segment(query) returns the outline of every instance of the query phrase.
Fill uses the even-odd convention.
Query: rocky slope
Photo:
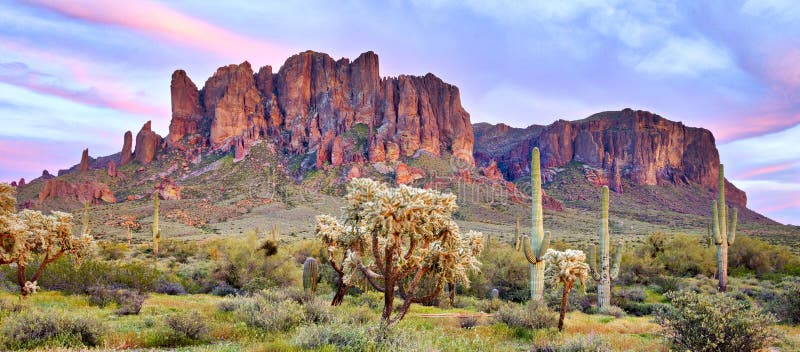
[[[494,162],[510,181],[530,174],[530,150],[534,147],[541,148],[543,167],[552,169],[562,167],[573,161],[579,162],[596,169],[593,175],[586,177],[599,183],[609,185],[622,192],[621,181],[622,177],[638,185],[677,184],[697,184],[714,191],[717,187],[719,156],[713,135],[706,129],[688,127],[679,122],[674,122],[647,111],[624,110],[599,113],[582,120],[572,121],[559,120],[548,126],[534,125],[524,129],[514,128],[505,125],[475,124],[474,129],[476,138],[475,149],[475,159],[479,165],[488,165]],[[746,194],[728,182],[726,188],[730,204],[746,206]]]

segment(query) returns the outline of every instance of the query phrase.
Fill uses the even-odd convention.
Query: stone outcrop
[[[125,131],[123,145],[120,156],[120,161],[119,166],[123,166],[129,163],[132,159],[132,135],[131,131]]]
[[[87,181],[75,183],[71,183],[60,178],[54,178],[46,181],[42,189],[39,194],[39,202],[43,202],[49,199],[70,200],[81,202],[90,202],[97,205],[100,201],[108,203],[113,203],[117,201],[113,193],[108,186],[102,183],[93,181]]]
[[[245,149],[258,139],[267,138],[290,154],[316,154],[316,166],[369,162],[393,162],[403,157],[411,157],[421,150],[436,155],[453,155],[474,166],[472,154],[473,136],[468,113],[461,106],[459,90],[430,73],[422,77],[408,76],[380,78],[378,56],[372,52],[364,53],[352,62],[346,58],[335,60],[326,54],[307,51],[290,57],[275,74],[270,66],[261,67],[255,74],[248,62],[219,68],[200,91],[181,69],[172,75],[172,106],[173,116],[167,141],[169,148],[184,150],[192,147],[186,136],[195,135],[203,137],[190,143],[201,144],[206,142],[214,150]]]
[[[81,160],[79,166],[79,171],[83,172],[84,171],[88,171],[89,169],[89,164],[90,162],[88,153],[88,149],[83,149]]]
[[[404,185],[409,184],[415,180],[423,178],[425,175],[424,171],[418,168],[409,167],[409,166],[402,162],[399,162],[395,169],[395,180],[396,184],[400,185]]]
[[[151,130],[151,122],[147,121],[137,135],[136,140],[136,145],[133,158],[141,164],[145,165],[151,162],[160,148],[162,143],[162,137]]]
[[[182,144],[184,138],[200,133],[202,129],[203,117],[203,109],[200,104],[200,94],[196,86],[186,74],[185,70],[177,70],[172,74],[171,88],[172,116],[167,139],[167,144],[171,146],[177,146]]]
[[[688,127],[679,122],[673,122],[650,112],[625,109],[621,111],[599,113],[582,120],[572,121],[559,120],[548,126],[531,126],[525,129],[517,129],[502,125],[494,126],[483,123],[476,127],[476,157],[480,163],[496,162],[507,178],[512,180],[530,173],[530,150],[537,145],[541,149],[543,167],[561,167],[575,160],[594,168],[605,170],[605,182],[620,192],[623,177],[635,184],[654,185],[661,183],[684,184],[698,184],[715,190],[719,159],[713,135],[706,129]],[[729,199],[736,204],[745,206],[746,198],[745,194],[731,185]]]
[[[24,178],[20,178],[20,179],[17,184],[18,187],[24,187],[26,184],[26,180]]]
[[[55,176],[49,173],[49,171],[45,169],[46,170],[43,170],[41,175],[40,178],[42,180],[48,180],[54,178]]]
[[[480,169],[480,173],[485,176],[490,180],[495,181],[499,181],[504,180],[503,174],[500,171],[496,163],[493,159],[488,167]]]
[[[117,168],[116,164],[112,159],[107,165],[107,174],[111,177],[117,177]]]

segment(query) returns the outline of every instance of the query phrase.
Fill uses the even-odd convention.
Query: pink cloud
[[[158,3],[147,0],[130,2],[124,1],[95,1],[81,0],[57,2],[37,0],[32,0],[33,3],[70,17],[97,24],[117,26],[145,33],[157,38],[188,46],[225,57],[234,56],[238,59],[244,54],[260,58],[277,61],[288,56],[290,50],[278,45],[239,34],[185,14]]]
[[[794,167],[800,165],[800,161],[793,161],[789,162],[773,165],[766,166],[753,169],[742,173],[735,178],[746,179],[750,179],[757,176],[775,173],[778,172],[793,168]]]
[[[56,144],[52,143],[23,140],[0,140],[0,174],[0,178],[10,180],[15,180],[20,177],[24,177],[29,181],[33,178],[38,177],[43,169],[48,169],[52,174],[56,174],[59,168],[65,168],[79,161],[79,155],[80,146],[76,145],[69,145],[65,147],[64,143],[60,143]]]
[[[800,109],[791,106],[785,107],[776,106],[763,109],[769,111],[756,112],[716,119],[709,125],[709,129],[713,132],[717,142],[729,142],[735,140],[776,132],[790,128],[800,123]]]

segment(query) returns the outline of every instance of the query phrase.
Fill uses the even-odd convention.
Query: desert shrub
[[[209,329],[200,314],[193,312],[190,314],[181,315],[177,314],[168,316],[165,320],[166,325],[169,327],[178,339],[197,340],[203,340],[208,333]]]
[[[20,313],[8,320],[2,331],[4,347],[11,349],[29,349],[44,346],[75,347],[86,346],[95,346],[99,344],[104,332],[105,328],[99,319],[88,316],[69,316],[55,312],[44,312],[37,310],[29,310]]]
[[[232,286],[226,283],[223,283],[216,286],[211,290],[210,294],[217,296],[223,297],[225,296],[236,295],[240,292],[238,290]]]
[[[666,337],[676,349],[700,352],[707,351],[731,352],[738,351],[754,351],[766,347],[777,338],[776,332],[770,325],[775,322],[774,317],[763,313],[758,309],[745,302],[738,301],[729,295],[723,294],[706,295],[688,291],[678,291],[665,294],[672,304],[657,309],[655,316],[656,322],[662,326]]]
[[[623,284],[649,284],[653,278],[663,273],[664,269],[663,264],[655,259],[657,257],[653,254],[653,249],[644,245],[628,249],[627,246],[624,250],[621,262],[619,276],[616,283]]]
[[[369,324],[375,322],[378,318],[377,314],[368,307],[364,306],[357,306],[350,309],[334,309],[333,312],[335,315],[337,320],[347,323],[357,325],[362,325]]]
[[[544,345],[537,346],[531,351],[540,352],[611,352],[612,350],[610,344],[597,335],[591,334],[585,336],[578,336],[570,340],[563,344],[558,345],[552,342]]]
[[[480,273],[469,273],[470,287],[464,292],[475,297],[488,297],[490,291],[495,288],[499,289],[500,299],[517,302],[526,302],[530,297],[530,283],[529,265],[522,253],[515,250],[509,245],[502,243],[486,247],[478,258],[482,264]]]
[[[478,325],[478,318],[474,316],[464,316],[459,318],[459,324],[460,328],[465,329],[473,328]]]
[[[236,310],[240,305],[243,298],[239,297],[228,297],[223,299],[217,303],[217,310],[221,312],[232,312]]]
[[[38,280],[39,286],[47,289],[60,291],[73,294],[81,294],[86,292],[89,287],[103,286],[124,287],[144,292],[152,292],[156,287],[158,281],[164,275],[150,263],[138,260],[124,261],[106,261],[88,258],[79,266],[74,265],[69,259],[63,257],[47,265],[47,269]]]
[[[356,351],[375,350],[374,334],[369,332],[365,327],[360,325],[338,324],[332,324],[330,325],[309,325],[299,328],[295,335],[294,343],[300,347],[306,349],[322,349],[325,347],[332,347],[339,351]]]
[[[244,322],[249,326],[260,328],[269,331],[286,331],[291,329],[298,325],[305,320],[305,308],[296,302],[291,300],[275,301],[273,298],[260,294],[242,300],[241,304],[235,309],[235,314],[239,321]]]
[[[12,314],[17,313],[21,311],[27,307],[18,300],[0,299],[0,322],[5,317]]]
[[[171,282],[164,280],[160,280],[157,285],[155,290],[157,293],[171,295],[185,295],[186,291],[181,283],[175,282]]]
[[[568,300],[567,311],[583,310],[586,304],[596,304],[597,300],[595,294],[590,294],[582,289],[575,289],[571,290],[568,296]],[[560,310],[561,306],[562,292],[560,289],[547,289],[546,287],[544,294],[544,300],[549,307],[554,310]],[[586,283],[590,285],[590,282]]]
[[[165,255],[173,257],[178,263],[187,263],[189,258],[195,256],[200,251],[198,242],[172,239],[164,239],[159,244],[159,255]]]
[[[383,299],[382,295],[378,292],[374,291],[367,291],[355,297],[353,304],[357,306],[366,306],[372,309],[375,309],[383,306]]]
[[[283,288],[298,285],[301,281],[301,271],[299,266],[295,264],[294,257],[289,254],[288,250],[279,249],[278,254],[266,257],[258,248],[259,243],[257,236],[247,236],[243,241],[241,238],[220,240],[208,245],[217,248],[217,258],[213,263],[211,270],[211,276],[219,283],[225,283],[237,289],[243,289],[250,292],[256,292],[262,289],[279,287]]]
[[[94,305],[104,307],[111,303],[115,303],[119,305],[119,309],[115,314],[122,315],[135,315],[139,313],[147,295],[138,291],[126,289],[120,289],[98,286],[87,289],[89,296],[89,302]]]
[[[499,299],[485,299],[480,301],[479,307],[482,312],[488,313],[492,313],[497,311],[503,306],[504,302]]]
[[[332,316],[330,302],[327,302],[318,297],[314,297],[303,304],[305,321],[318,324],[322,323],[326,323],[332,320],[333,314]]]
[[[477,308],[481,306],[481,301],[474,297],[470,296],[456,295],[454,299],[453,307],[461,309],[466,308]]]
[[[751,272],[755,274],[759,277],[765,277],[777,274],[790,274],[791,268],[800,263],[800,259],[794,256],[789,249],[783,246],[772,245],[759,239],[747,236],[741,236],[736,239],[735,245],[730,247],[728,257],[731,276],[742,276]]]
[[[108,260],[117,260],[125,258],[129,250],[127,243],[117,243],[105,241],[97,242],[98,253],[99,257]]]
[[[782,322],[796,325],[800,323],[800,280],[794,281],[787,281],[780,283],[779,290],[775,295],[774,299],[768,301],[767,306],[769,311],[771,312]]]
[[[625,316],[625,312],[621,307],[611,305],[604,309],[600,309],[599,312],[601,314],[613,316],[616,318],[619,318]]]
[[[624,307],[623,306],[624,311],[629,314],[636,316],[644,316],[651,315],[663,304],[659,303],[653,303],[635,302],[629,303]]]
[[[667,243],[664,251],[657,255],[656,260],[662,264],[667,272],[676,276],[693,276],[700,274],[711,275],[714,271],[716,267],[716,251],[715,247],[707,247],[702,244],[705,239],[701,237],[678,234],[673,237]]]
[[[495,316],[496,320],[514,328],[535,329],[540,329],[549,328],[557,326],[558,320],[558,313],[549,309],[547,306],[538,302],[532,301],[525,305],[510,304],[503,307],[498,310]]]
[[[633,286],[631,287],[627,287],[619,288],[615,294],[616,296],[623,297],[626,301],[639,302],[644,302],[646,298],[646,293],[644,287],[640,286]]]
[[[681,290],[682,286],[682,281],[680,278],[671,276],[664,276],[663,275],[653,278],[653,284],[648,287],[657,293],[664,294],[668,292],[677,291]]]

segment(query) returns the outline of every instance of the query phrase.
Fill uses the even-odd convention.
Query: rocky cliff
[[[621,178],[625,178],[636,184],[645,185],[655,185],[666,182],[677,184],[699,184],[715,190],[718,172],[719,156],[713,135],[706,129],[688,127],[679,122],[673,122],[651,112],[626,110],[599,113],[582,120],[574,121],[559,120],[548,126],[534,125],[524,129],[514,128],[504,125],[477,124],[474,128],[476,137],[475,156],[478,165],[488,165],[495,161],[505,177],[512,180],[530,173],[530,149],[538,146],[542,152],[543,167],[557,168],[573,161],[580,162],[603,171],[606,176],[600,182],[621,190]],[[730,203],[746,206],[746,195],[728,182],[726,188]]]
[[[368,160],[372,162],[394,161],[423,151],[437,156],[447,152],[472,165],[473,135],[469,115],[461,105],[458,87],[447,84],[433,74],[380,78],[378,56],[372,52],[364,53],[352,62],[345,58],[335,60],[326,54],[307,51],[290,57],[275,74],[270,66],[261,67],[256,74],[248,62],[222,67],[199,90],[182,69],[174,72],[171,85],[172,119],[166,144],[172,149],[190,153],[202,152],[206,146],[214,150],[245,149],[259,139],[268,138],[291,154],[316,154],[316,167]],[[347,132],[359,125],[364,126],[365,136],[347,139]]]

